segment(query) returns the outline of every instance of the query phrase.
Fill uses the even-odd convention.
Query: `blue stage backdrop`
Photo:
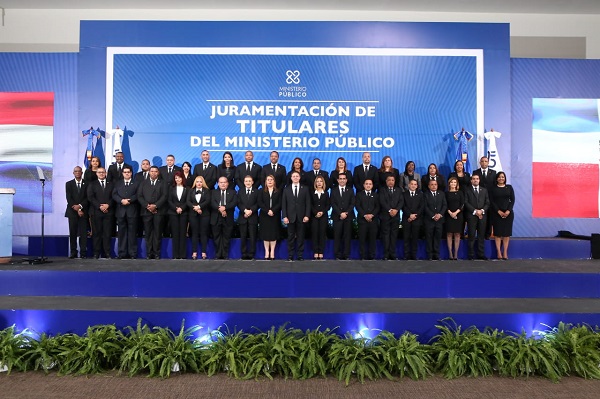
[[[184,161],[198,163],[201,149],[210,149],[213,163],[220,163],[224,151],[232,151],[236,164],[243,159],[243,150],[252,149],[259,164],[268,163],[268,151],[279,150],[282,162],[288,169],[294,156],[301,156],[309,169],[312,158],[321,157],[325,170],[333,170],[336,157],[344,156],[351,167],[361,162],[361,152],[370,151],[377,167],[385,155],[391,155],[395,166],[402,170],[407,160],[414,160],[421,174],[431,162],[438,164],[446,176],[453,165],[457,144],[452,135],[463,127],[477,135],[469,145],[473,168],[477,167],[476,158],[486,150],[482,133],[493,128],[504,133],[497,146],[506,169],[510,168],[509,30],[506,24],[308,22],[182,22],[82,21],[79,64],[80,122],[81,129],[96,126],[125,129],[123,144],[126,160],[137,166],[144,157],[160,165],[167,154],[173,153],[178,164]]]

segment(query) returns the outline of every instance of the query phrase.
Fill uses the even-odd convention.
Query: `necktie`
[[[345,191],[345,188],[342,187],[340,190],[342,197]]]
[[[251,167],[249,162],[247,163],[247,167],[246,169],[247,173],[250,173]]]
[[[122,166],[120,165],[118,165],[118,173],[121,174],[122,170]]]
[[[102,189],[106,188],[105,187],[104,181],[102,179],[101,184]]]
[[[316,170],[314,171],[315,177],[318,176],[318,171]]]
[[[485,180],[487,173],[487,172],[485,169],[483,172],[483,177]]]
[[[144,180],[147,180],[148,178],[148,173],[146,172],[144,172]]]
[[[368,165],[365,165],[364,169],[365,173],[365,175],[368,171]]]
[[[294,186],[294,195],[297,199],[298,195],[298,186]]]
[[[435,198],[436,196],[436,192],[432,192],[433,197]]]
[[[81,187],[80,182],[77,182],[77,187],[78,191],[79,191]]]
[[[368,198],[369,196],[370,198],[371,194],[370,191],[369,191],[366,193]]]
[[[169,167],[168,169],[168,173],[171,174],[172,172],[172,167]]]
[[[155,184],[155,180],[152,180],[151,183],[152,186],[156,185]]]
[[[277,164],[273,164],[272,167],[274,172],[276,172],[277,168]]]
[[[247,196],[251,195],[250,194],[250,190],[248,188],[247,190]]]
[[[389,191],[390,194],[393,194],[393,188],[390,188]]]
[[[479,191],[477,187],[475,187],[476,196],[477,195],[479,194]]]
[[[207,169],[207,165],[205,163],[203,166],[203,170],[206,170]]]
[[[125,186],[128,187],[129,186],[129,182],[125,182]]]
[[[221,191],[221,203],[223,207],[224,205],[225,207],[226,203],[225,191]]]
[[[196,194],[201,194],[201,190],[196,190]]]
[[[416,193],[412,192],[411,193],[411,197],[414,197],[414,194]]]

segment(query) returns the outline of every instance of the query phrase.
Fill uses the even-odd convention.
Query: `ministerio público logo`
[[[307,90],[306,86],[296,86],[300,84],[300,78],[301,72],[298,70],[290,70],[285,71],[285,83],[289,86],[279,86],[279,97],[294,98],[299,98],[307,96]]]

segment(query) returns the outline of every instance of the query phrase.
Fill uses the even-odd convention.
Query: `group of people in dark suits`
[[[92,225],[94,258],[110,257],[110,240],[116,221],[118,240],[118,258],[134,258],[138,257],[137,238],[143,230],[148,259],[160,259],[162,239],[166,226],[171,237],[173,259],[187,258],[187,238],[191,237],[193,259],[206,259],[209,237],[213,238],[216,259],[227,259],[236,215],[240,233],[242,259],[255,259],[257,239],[264,241],[265,259],[274,259],[281,223],[287,226],[288,260],[303,260],[306,231],[310,231],[314,260],[323,259],[330,217],[333,225],[335,259],[349,260],[354,219],[358,226],[360,259],[370,260],[376,258],[376,241],[379,236],[384,248],[383,259],[397,260],[396,245],[401,224],[405,260],[417,259],[418,239],[423,229],[425,233],[427,259],[439,259],[442,234],[446,232],[450,259],[457,259],[461,236],[467,227],[469,242],[469,258],[485,259],[484,241],[488,224],[497,224],[496,245],[499,259],[506,259],[513,218],[514,194],[503,173],[489,169],[485,156],[480,161],[481,166],[470,177],[459,160],[447,183],[434,164],[429,165],[427,174],[421,177],[415,171],[415,163],[408,160],[402,173],[393,166],[391,157],[385,155],[379,168],[371,164],[371,153],[363,152],[362,163],[350,171],[343,156],[337,159],[335,171],[323,171],[320,158],[312,159],[312,170],[305,171],[302,158],[294,158],[289,172],[280,164],[278,151],[271,151],[268,165],[256,164],[252,151],[245,151],[244,162],[235,166],[231,152],[224,152],[222,164],[211,164],[209,150],[201,153],[201,162],[192,168],[188,161],[177,167],[173,154],[166,156],[166,166],[151,166],[148,160],[141,161],[141,171],[133,176],[133,168],[124,162],[123,153],[116,153],[116,162],[105,169],[95,160],[95,174],[83,175],[81,166],[73,168],[74,179],[66,182],[67,208],[65,216],[69,218],[70,257],[77,257],[77,243],[82,257],[86,255],[88,217]],[[490,202],[490,197],[500,199]]]

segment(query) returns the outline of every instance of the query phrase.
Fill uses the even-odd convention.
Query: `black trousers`
[[[468,257],[475,257],[475,243],[477,240],[477,256],[481,257],[485,255],[484,251],[485,235],[487,223],[486,224],[487,218],[485,215],[482,219],[472,215],[467,216],[468,244],[469,242]]]
[[[99,211],[93,215],[93,223],[94,227],[93,234],[94,255],[104,255],[109,258],[111,254],[110,247],[111,236],[114,226],[114,214],[108,213],[103,213]]]
[[[408,220],[403,221],[403,228],[404,254],[405,259],[417,259],[418,245],[418,240],[422,224],[421,220],[418,218],[411,222],[406,221]]]
[[[442,236],[442,232],[444,225],[443,218],[438,221],[428,220],[425,221],[425,229],[426,245],[427,257],[430,259],[434,257],[439,258],[440,254],[440,243]]]
[[[198,240],[201,244],[201,251],[199,252],[205,253],[207,252],[209,232],[210,230],[210,216],[202,216],[195,213],[190,215],[190,225],[192,232],[192,252],[198,252]]]
[[[220,216],[219,216],[216,223],[212,225],[213,236],[215,245],[215,256],[218,258],[229,258],[229,251],[230,241],[233,230],[233,223],[234,222]]]
[[[87,252],[87,237],[88,217],[87,213],[80,217],[76,214],[69,214],[68,219],[69,228],[69,232],[70,254],[76,257],[77,253],[78,243],[79,245],[80,256],[86,256]]]
[[[143,215],[145,235],[146,248],[148,256],[160,256],[161,254],[162,231],[163,221],[163,215],[157,214],[152,215]]]
[[[247,223],[239,224],[241,245],[241,250],[242,256],[247,256],[254,257],[256,250],[256,244],[258,228],[258,224]]]
[[[359,220],[358,226],[359,240],[359,249],[361,258],[365,259],[371,259],[375,257],[376,253],[376,239],[378,227],[377,219],[373,219],[370,223],[365,220]]]
[[[395,218],[381,219],[380,222],[381,240],[383,244],[384,250],[384,257],[393,258],[397,258],[397,249],[396,251],[399,226],[399,218],[397,217]]]
[[[349,217],[343,220],[333,220],[334,234],[334,253],[337,258],[348,258],[350,254],[350,247],[352,232],[352,219]]]
[[[137,238],[138,216],[124,216],[117,218],[118,234],[118,255],[121,257],[128,256],[133,257],[137,257]]]
[[[311,221],[311,237],[313,249],[313,252],[317,254],[323,254],[325,249],[326,237],[326,233],[328,224],[328,220],[325,214],[320,218],[313,217]]]
[[[297,219],[294,223],[290,222],[287,227],[288,231],[288,257],[292,257],[295,253],[299,257],[303,257],[305,234],[305,225],[302,221]]]
[[[186,213],[175,215],[169,215],[169,222],[171,230],[172,244],[172,258],[187,258],[187,238],[186,236],[188,220],[188,214]]]

